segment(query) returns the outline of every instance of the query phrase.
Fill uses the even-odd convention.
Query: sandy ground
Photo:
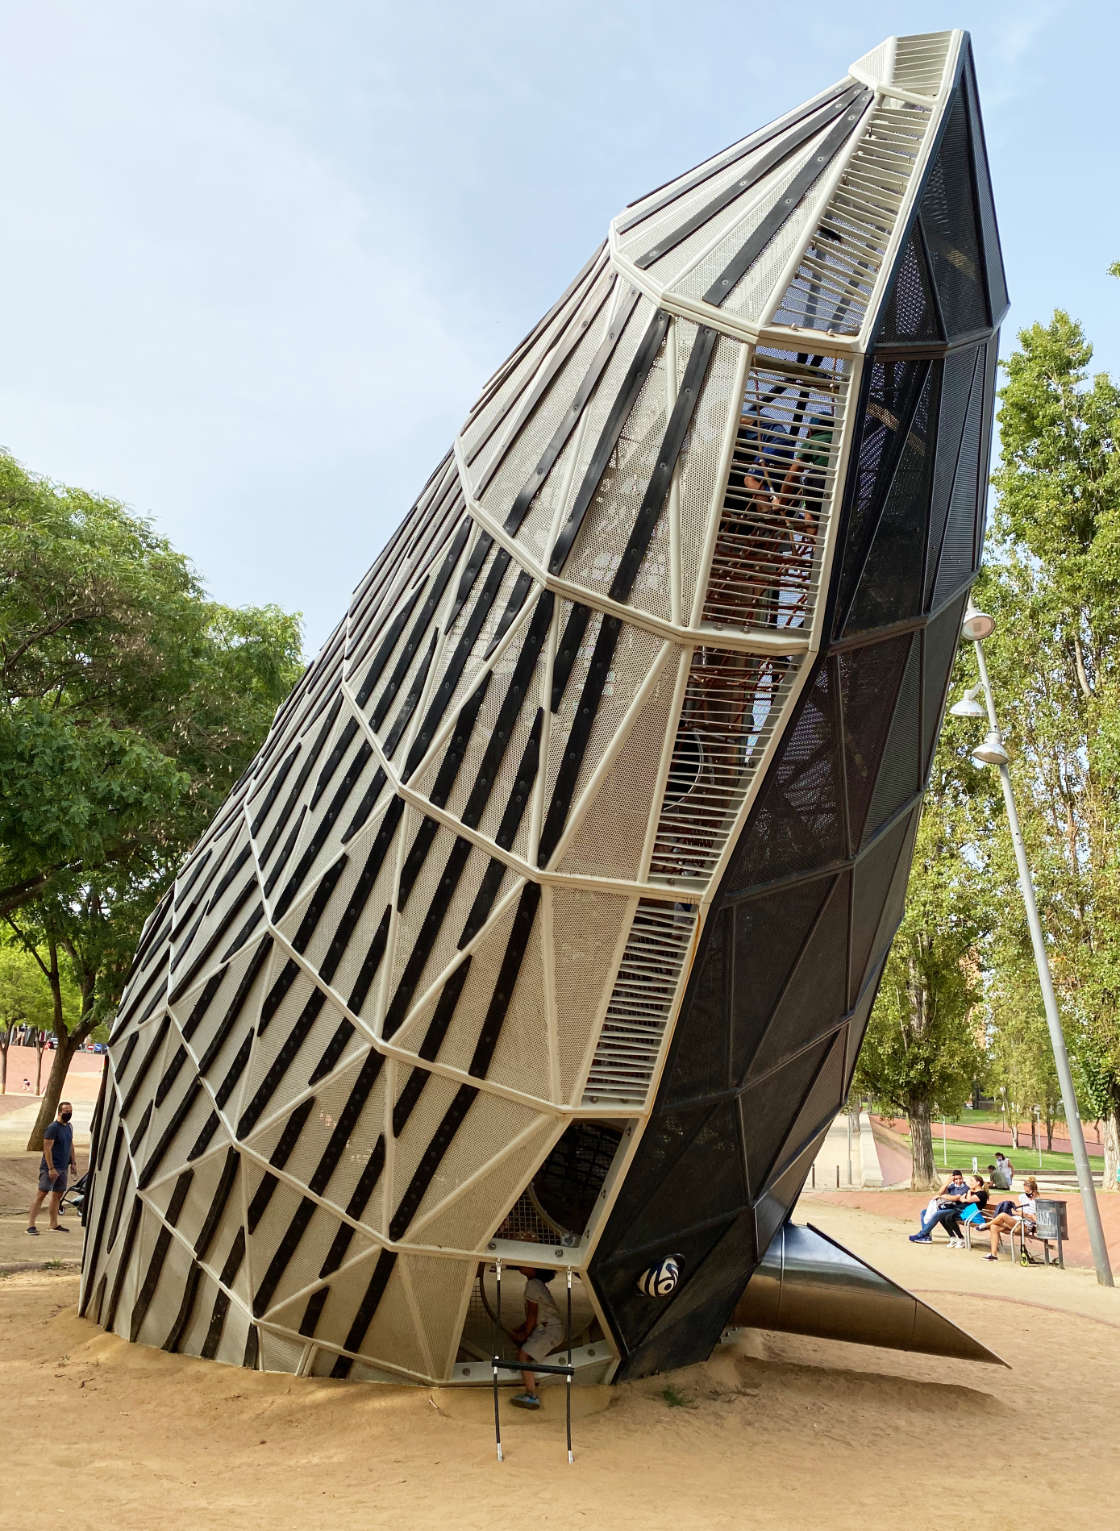
[[[75,1317],[77,1277],[69,1271],[29,1270],[0,1279],[0,1396],[18,1401],[23,1428],[8,1436],[26,1440],[44,1417],[59,1421],[58,1436],[47,1450],[16,1452],[0,1488],[0,1528],[22,1531],[58,1516],[76,1531],[148,1531],[159,1520],[192,1531],[357,1530],[368,1526],[490,1528],[499,1523],[626,1528],[854,1528],[901,1517],[912,1531],[980,1525],[995,1531],[1039,1522],[1072,1530],[1115,1526],[1120,1464],[1113,1449],[1120,1342],[1120,1293],[1098,1289],[1089,1272],[1032,1270],[910,1246],[885,1220],[855,1208],[822,1202],[807,1209],[813,1221],[991,1343],[1011,1364],[1011,1370],[785,1336],[751,1333],[700,1367],[616,1389],[578,1389],[574,1467],[565,1460],[561,1392],[550,1390],[540,1415],[520,1415],[503,1403],[506,1462],[495,1462],[490,1397],[486,1391],[403,1389],[261,1375],[128,1345]],[[1001,1462],[1026,1474],[1043,1506],[1022,1507],[1013,1490],[997,1496],[961,1494],[934,1464],[949,1440],[971,1455],[974,1481]]]
[[[575,1394],[575,1465],[565,1459],[562,1392],[550,1388],[539,1416],[502,1408],[506,1462],[495,1462],[491,1397],[487,1391],[390,1388],[261,1375],[129,1345],[76,1317],[78,1234],[26,1238],[24,1205],[38,1159],[22,1151],[37,1103],[28,1099],[0,1116],[0,1397],[8,1402],[8,1464],[0,1479],[0,1531],[26,1531],[56,1517],[75,1531],[147,1531],[162,1521],[186,1531],[356,1531],[360,1528],[492,1528],[496,1524],[681,1531],[748,1527],[769,1531],[848,1531],[900,1517],[910,1531],[979,1526],[989,1531],[1040,1523],[1072,1531],[1118,1524],[1120,1458],[1113,1449],[1120,1354],[1120,1292],[1100,1289],[1087,1269],[1050,1270],[908,1244],[913,1193],[867,1192],[802,1198],[798,1219],[812,1222],[985,1340],[1010,1363],[1010,1370],[756,1331],[723,1348],[706,1365],[621,1388],[579,1388]],[[963,1475],[979,1484],[1001,1467],[1025,1474],[1032,1491],[963,1491],[935,1464],[949,1441],[973,1458]],[[92,1089],[75,1100],[79,1162],[85,1168]],[[58,1421],[54,1439],[42,1445],[43,1419]]]

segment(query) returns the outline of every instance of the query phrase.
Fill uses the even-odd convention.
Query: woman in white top
[[[1035,1199],[1038,1193],[1037,1180],[1032,1176],[1027,1176],[1024,1181],[1024,1191],[1019,1195],[1017,1209],[1013,1212],[997,1213],[988,1225],[990,1230],[990,1252],[986,1259],[993,1261],[997,1259],[1001,1232],[1013,1232],[1016,1228],[1024,1227],[1028,1230],[1034,1229],[1036,1218]]]

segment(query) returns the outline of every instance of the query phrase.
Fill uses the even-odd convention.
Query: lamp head
[[[1009,757],[998,733],[993,730],[988,733],[984,741],[973,751],[972,758],[973,762],[979,765],[993,765],[999,767],[1008,765]]]
[[[990,636],[995,627],[995,620],[988,614],[981,611],[970,602],[962,621],[961,633],[963,637],[971,641],[980,641]]]
[[[952,716],[964,718],[981,718],[985,716],[985,707],[977,700],[980,687],[972,687],[967,690],[961,698],[949,709]]]

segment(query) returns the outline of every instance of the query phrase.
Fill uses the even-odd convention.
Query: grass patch
[[[691,1402],[672,1385],[667,1385],[662,1390],[661,1395],[668,1408],[691,1408]]]
[[[971,1162],[973,1155],[977,1159],[980,1172],[985,1172],[988,1164],[993,1162],[998,1146],[987,1142],[973,1142],[951,1139],[947,1143],[948,1161],[946,1166],[939,1134],[934,1129],[933,1142],[936,1170],[947,1175],[954,1168],[961,1168],[966,1174],[971,1173]],[[1074,1173],[1075,1166],[1072,1154],[1042,1151],[1040,1167],[1038,1151],[1027,1147],[1019,1149],[1004,1149],[1015,1166],[1015,1189],[1020,1188],[1022,1178],[1027,1174],[1048,1173]],[[1095,1175],[1103,1174],[1103,1157],[1091,1155],[1089,1161]],[[903,1141],[911,1147],[911,1136],[904,1134]]]

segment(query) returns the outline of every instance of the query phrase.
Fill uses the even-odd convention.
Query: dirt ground
[[[561,1390],[548,1390],[540,1415],[521,1415],[502,1404],[506,1462],[496,1463],[488,1391],[407,1389],[263,1375],[129,1345],[76,1317],[77,1277],[72,1270],[27,1270],[0,1277],[0,1397],[18,1402],[19,1429],[10,1410],[8,1441],[29,1440],[45,1417],[59,1423],[50,1449],[13,1449],[0,1488],[0,1529],[22,1531],[58,1517],[76,1531],[147,1531],[159,1521],[192,1531],[290,1531],[521,1525],[629,1528],[853,1528],[902,1519],[910,1531],[982,1525],[990,1531],[1040,1522],[1072,1531],[1115,1525],[1120,1465],[1114,1446],[1120,1337],[1120,1294],[1097,1288],[1089,1271],[1028,1269],[940,1249],[916,1248],[880,1217],[842,1205],[813,1204],[810,1219],[984,1339],[1011,1363],[1008,1369],[756,1332],[722,1348],[707,1365],[615,1389],[576,1389],[575,1464],[566,1463]],[[950,1441],[964,1452],[959,1476],[935,1465]],[[973,1486],[1002,1468],[1009,1487],[980,1497]]]

